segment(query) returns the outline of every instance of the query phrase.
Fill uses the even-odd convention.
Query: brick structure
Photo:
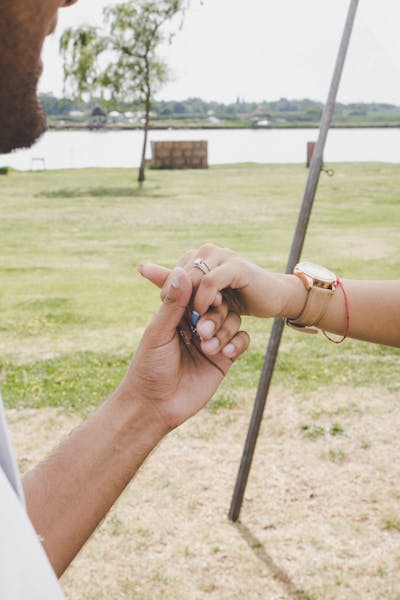
[[[151,142],[152,154],[152,162],[151,164],[153,168],[159,168],[180,169],[184,168],[195,169],[202,169],[208,167],[208,146],[207,141],[160,141],[156,142]]]

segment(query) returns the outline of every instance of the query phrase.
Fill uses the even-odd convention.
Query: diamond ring
[[[205,260],[201,258],[198,258],[194,260],[193,265],[194,267],[199,269],[205,274],[209,273],[211,270],[210,266],[209,266]]]

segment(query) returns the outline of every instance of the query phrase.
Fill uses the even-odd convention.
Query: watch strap
[[[301,312],[296,317],[286,320],[288,325],[296,329],[300,329],[305,332],[310,333],[317,333],[318,330],[310,327],[314,325],[318,325],[326,311],[330,299],[334,292],[334,290],[313,286],[308,291],[305,304]]]

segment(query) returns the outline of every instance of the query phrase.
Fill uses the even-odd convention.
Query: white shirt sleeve
[[[25,507],[25,500],[21,480],[9,437],[6,422],[2,400],[0,394],[0,465],[18,497],[19,497]]]
[[[64,596],[45,552],[26,513],[22,485],[10,443],[4,415],[3,405],[0,397],[0,600],[63,600]]]

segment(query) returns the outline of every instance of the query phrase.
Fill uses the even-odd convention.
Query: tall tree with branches
[[[133,0],[106,7],[103,11],[104,26],[102,30],[89,26],[76,29],[67,29],[62,36],[60,43],[60,49],[64,62],[64,80],[74,99],[81,99],[86,96],[105,98],[111,104],[125,103],[143,107],[144,115],[144,134],[138,181],[142,183],[145,179],[145,156],[153,97],[169,77],[166,63],[157,55],[161,44],[172,40],[172,34],[166,31],[168,21],[178,15],[183,15],[187,0]]]

